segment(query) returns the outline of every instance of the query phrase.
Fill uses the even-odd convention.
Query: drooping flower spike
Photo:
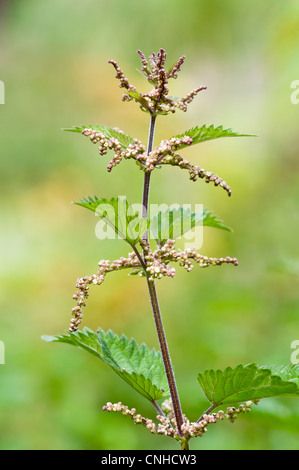
[[[86,307],[86,301],[89,296],[89,287],[93,285],[101,285],[104,281],[107,273],[130,268],[133,275],[138,274],[142,276],[148,275],[150,280],[155,280],[160,279],[164,276],[169,277],[174,277],[176,272],[174,267],[169,263],[173,262],[178,263],[179,266],[185,268],[188,273],[193,269],[192,261],[200,267],[217,266],[224,264],[229,264],[238,265],[237,259],[228,257],[224,258],[214,258],[201,255],[193,249],[179,250],[175,250],[175,240],[169,239],[159,248],[154,251],[151,250],[149,243],[143,240],[139,242],[142,247],[145,254],[144,260],[145,266],[142,265],[135,252],[129,253],[128,258],[122,257],[111,262],[110,260],[102,260],[98,263],[99,268],[96,274],[78,279],[76,285],[77,290],[72,299],[77,301],[76,306],[72,308],[72,317],[70,324],[69,331],[72,332],[76,331],[82,321],[82,307]]]

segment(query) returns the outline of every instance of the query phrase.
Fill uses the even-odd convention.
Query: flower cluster
[[[163,140],[158,147],[157,147],[151,152],[149,154],[146,161],[146,167],[145,165],[147,171],[152,171],[155,167],[155,166],[159,164],[163,161],[166,156],[174,156],[175,154],[174,152],[183,145],[191,145],[193,141],[191,137],[187,136],[181,137],[174,137],[169,140]]]
[[[137,92],[136,87],[131,84],[115,60],[107,61],[112,64],[117,72],[115,76],[120,82],[120,87],[127,90],[122,97],[122,101],[129,101],[134,100],[140,104],[141,109],[148,112],[152,115],[174,113],[177,108],[184,111],[187,111],[187,104],[191,103],[196,95],[202,90],[207,88],[205,86],[201,86],[193,90],[184,97],[175,99],[168,96],[169,92],[168,81],[171,78],[176,79],[181,67],[185,60],[185,56],[180,57],[167,71],[165,68],[167,54],[162,47],[157,54],[154,53],[147,59],[143,52],[139,50],[137,51],[140,57],[142,65],[141,70],[142,73],[154,87],[149,93],[141,93]]]
[[[72,299],[77,300],[77,304],[72,310],[72,314],[73,318],[71,319],[70,324],[69,331],[73,332],[77,330],[82,320],[82,307],[86,307],[86,300],[89,295],[89,285],[101,285],[104,281],[107,273],[126,268],[133,268],[140,267],[140,263],[135,253],[131,252],[127,258],[122,257],[112,262],[109,260],[102,260],[98,263],[99,267],[97,273],[90,276],[86,276],[77,280],[76,286],[77,290]]]
[[[249,412],[253,404],[258,402],[249,401],[244,404],[240,404],[238,408],[232,407],[228,407],[225,412],[222,409],[215,413],[204,414],[198,421],[194,422],[190,421],[186,416],[183,416],[184,421],[181,427],[181,435],[179,435],[174,416],[171,399],[167,399],[162,405],[161,410],[163,414],[158,414],[156,418],[158,422],[156,423],[152,420],[144,417],[136,412],[135,408],[129,409],[128,406],[124,405],[120,402],[113,404],[109,402],[102,408],[103,411],[114,412],[120,412],[125,416],[130,416],[135,424],[143,424],[151,433],[165,435],[180,441],[183,440],[188,440],[194,437],[202,437],[205,433],[209,424],[215,423],[219,420],[227,419],[231,422],[235,421],[239,414]]]
[[[166,244],[167,248],[165,250],[165,245],[160,249],[156,250],[155,255],[158,259],[159,255],[160,255],[164,262],[178,262],[180,266],[184,267],[188,272],[192,270],[193,266],[191,259],[201,267],[207,267],[211,265],[215,266],[220,265],[224,263],[231,264],[238,266],[238,259],[229,257],[221,258],[217,258],[204,256],[196,252],[194,249],[188,248],[182,251],[181,250],[177,251],[173,249],[168,249],[170,242],[174,242],[170,240]]]
[[[141,240],[140,242],[143,248],[144,258],[146,265],[146,270],[149,276],[149,280],[152,280],[161,278],[164,276],[175,277],[175,269],[169,265],[166,264],[161,256],[159,256],[158,250],[152,252],[149,244],[147,241]]]
[[[167,76],[168,78],[172,78],[176,79],[178,75],[177,74],[180,70],[181,67],[184,62],[186,57],[184,56],[182,56],[175,62],[169,70],[168,69]]]
[[[111,59],[107,61],[109,62],[107,63],[111,63],[114,67],[116,71],[115,79],[116,78],[121,81],[119,86],[122,88],[124,88],[128,91],[134,91],[136,90],[135,86],[131,85],[129,81],[120,68],[117,63],[117,62]]]
[[[161,247],[153,251],[148,242],[144,240],[139,240],[143,249],[145,266],[145,270],[135,252],[129,253],[128,258],[122,257],[114,261],[106,260],[102,260],[98,263],[99,267],[97,273],[90,276],[86,276],[78,279],[76,285],[77,290],[73,297],[77,302],[76,306],[72,308],[72,318],[70,324],[69,331],[73,332],[77,330],[82,320],[82,307],[86,307],[86,300],[89,295],[89,285],[101,285],[104,281],[107,273],[127,268],[133,269],[133,273],[138,273],[143,276],[147,275],[151,281],[155,279],[159,279],[165,276],[174,278],[176,269],[169,264],[174,261],[189,272],[193,269],[192,261],[201,267],[215,266],[227,263],[237,266],[238,262],[236,258],[227,257],[225,258],[215,258],[204,256],[198,253],[193,249],[179,250],[175,250],[175,240],[168,239]]]
[[[108,173],[119,163],[120,163],[123,158],[128,159],[132,158],[141,164],[145,164],[146,158],[145,152],[145,148],[141,141],[135,138],[134,140],[134,144],[129,144],[127,148],[124,150],[118,139],[113,137],[109,138],[105,137],[103,133],[91,128],[85,128],[82,132],[83,135],[88,136],[93,143],[99,143],[99,155],[105,155],[109,149],[113,149],[115,153],[113,157],[110,161],[107,167]],[[114,129],[121,133],[124,133],[118,129]]]
[[[228,184],[221,178],[219,176],[200,168],[199,166],[191,164],[190,162],[177,154],[172,155],[166,155],[158,162],[161,164],[168,164],[173,166],[177,166],[182,169],[186,169],[189,173],[190,180],[195,181],[199,178],[204,179],[206,183],[213,182],[215,186],[219,186],[223,188],[227,192],[228,196],[231,196],[232,192]]]
[[[146,426],[151,432],[155,433],[156,431],[156,427],[152,420],[143,417],[139,414],[136,414],[136,410],[135,408],[129,409],[128,406],[124,405],[120,402],[113,404],[109,402],[104,406],[103,406],[102,410],[105,411],[112,412],[110,411],[119,412],[126,416],[131,416],[131,417],[135,424],[142,424]]]
[[[104,280],[105,276],[103,275],[99,276],[95,274],[90,276],[86,276],[78,279],[76,284],[77,292],[73,295],[73,299],[77,301],[77,305],[72,308],[72,314],[73,318],[71,318],[69,329],[70,332],[73,332],[77,330],[82,320],[82,307],[87,306],[85,301],[88,297],[89,293],[89,285],[94,284],[100,285]]]
[[[184,97],[180,98],[176,101],[176,106],[180,109],[185,112],[187,111],[187,104],[190,104],[198,93],[203,90],[205,90],[208,88],[205,86],[201,86],[194,89]]]
[[[229,257],[219,258],[208,257],[197,253],[195,249],[188,248],[184,250],[175,250],[175,240],[168,239],[161,247],[152,252],[148,242],[141,241],[145,255],[145,260],[147,264],[147,268],[146,269],[150,276],[150,280],[161,278],[163,276],[175,277],[175,269],[168,263],[173,262],[177,262],[180,266],[184,268],[189,272],[193,269],[192,260],[201,267],[207,267],[211,265],[216,266],[225,263],[232,264],[238,267],[238,259]]]

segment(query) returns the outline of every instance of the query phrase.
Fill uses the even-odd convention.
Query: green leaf
[[[135,99],[135,101],[139,102],[143,109],[147,111],[149,111],[148,102],[140,93],[134,90],[127,90],[126,93],[129,96],[134,99]]]
[[[207,211],[205,208],[204,213],[203,224],[204,226],[208,226],[220,229],[227,231],[232,232],[232,229],[229,227],[223,224],[223,222],[217,216],[212,213],[212,211]]]
[[[294,382],[299,388],[299,364],[289,364],[291,365],[283,366],[269,366],[269,370],[270,369],[272,374],[280,376],[283,380],[290,381]]]
[[[163,364],[161,353],[154,350],[149,350],[145,344],[138,346],[134,339],[128,340],[124,334],[120,338],[110,330],[106,333],[100,328],[97,333],[85,327],[82,331],[77,331],[69,334],[54,336],[43,336],[42,338],[48,342],[55,342],[66,343],[84,349],[103,361],[108,365],[127,383],[135,390],[148,400],[152,402],[169,396],[168,386]]]
[[[114,138],[118,139],[119,142],[122,148],[122,149],[126,149],[130,144],[135,144],[134,139],[130,136],[118,130],[104,125],[100,126],[101,125],[97,125],[87,124],[89,125],[78,126],[74,126],[71,128],[66,128],[61,130],[72,132],[82,133],[83,130],[87,128],[95,130],[104,134],[107,139]]]
[[[219,370],[207,370],[202,373],[198,374],[197,380],[208,399],[215,407],[224,404],[240,403],[240,402],[278,396],[299,396],[299,390],[298,386],[294,381],[294,377],[289,380],[284,380],[285,374],[281,376],[273,370],[263,367],[258,367],[254,362],[245,366],[241,364],[234,368],[228,367],[223,371]],[[298,378],[298,368],[296,372]]]
[[[137,243],[146,231],[148,227],[148,220],[138,216],[138,212],[134,211],[133,207],[129,205],[126,199],[121,197],[108,199],[102,198],[98,199],[95,195],[92,199],[89,195],[87,198],[83,198],[78,202],[73,203],[75,204],[84,207],[96,213],[97,216],[107,224],[107,226],[111,227],[118,237],[127,241],[131,245]]]
[[[175,239],[180,237],[195,227],[199,225],[209,226],[227,231],[231,231],[231,229],[223,224],[211,211],[204,210],[204,211],[191,212],[191,208],[180,207],[172,209],[170,208],[164,211],[160,211],[150,219],[150,233],[152,237],[160,242],[169,239]]]
[[[42,336],[42,339],[48,342],[60,342],[69,344],[84,349],[99,358],[102,359],[101,345],[100,344],[97,335],[91,330],[87,328],[84,328],[83,331],[77,331],[73,333],[69,334],[53,336],[48,336],[46,335]]]
[[[223,126],[219,126],[215,128],[213,124],[208,127],[204,125],[200,127],[197,126],[186,131],[182,134],[175,136],[176,138],[180,138],[186,136],[190,136],[193,140],[192,145],[202,142],[214,139],[224,137],[243,137],[256,136],[252,134],[244,134],[232,131],[232,129],[223,129]],[[177,148],[180,149],[184,148],[188,146],[187,144],[183,144]]]

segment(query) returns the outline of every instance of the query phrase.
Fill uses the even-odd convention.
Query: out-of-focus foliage
[[[147,56],[161,47],[167,49],[169,66],[183,54],[187,57],[178,79],[172,83],[171,95],[183,96],[196,86],[207,85],[207,91],[195,99],[188,112],[158,118],[155,142],[197,125],[221,125],[242,133],[258,134],[258,138],[218,139],[188,149],[188,160],[224,177],[232,189],[231,198],[202,181],[191,182],[176,168],[163,168],[152,176],[151,197],[153,203],[204,204],[234,229],[233,234],[204,226],[203,254],[210,256],[233,256],[239,259],[239,267],[223,266],[210,270],[178,271],[175,279],[162,279],[157,286],[184,413],[193,421],[199,417],[206,403],[204,395],[199,396],[196,375],[199,370],[253,362],[260,364],[290,364],[291,342],[299,339],[299,319],[298,272],[286,268],[298,264],[299,135],[298,130],[299,106],[291,103],[291,83],[299,78],[298,52],[299,40],[299,6],[297,2],[194,0],[152,1],[56,0],[47,3],[36,0],[1,1],[1,79],[5,84],[5,105],[0,105],[1,190],[1,311],[0,338],[5,344],[5,364],[0,366],[0,445],[2,449],[141,449],[168,448],[172,442],[136,427],[122,416],[101,413],[101,408],[107,401],[123,403],[152,418],[155,410],[94,357],[63,344],[51,345],[41,340],[41,336],[66,333],[73,304],[72,296],[77,277],[96,272],[98,260],[127,256],[127,246],[122,240],[100,241],[93,235],[97,219],[69,203],[91,193],[106,198],[125,194],[130,202],[141,200],[142,174],[131,161],[123,162],[109,174],[106,170],[108,160],[78,135],[59,130],[86,122],[118,128],[147,144],[148,116],[131,103],[121,103],[121,92],[108,59],[115,59],[139,90],[148,90],[148,84],[136,70],[140,63],[136,51],[140,48]],[[298,402],[292,398],[274,399],[269,398],[234,424],[220,422],[192,445],[205,449],[298,449]],[[111,275],[104,285],[92,289],[83,323],[93,329],[113,330],[157,349],[157,342],[144,279],[119,272]]]

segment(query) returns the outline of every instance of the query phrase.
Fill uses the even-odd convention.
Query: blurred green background
[[[147,56],[161,47],[167,50],[169,66],[182,54],[187,57],[178,80],[172,82],[171,94],[182,96],[196,86],[207,85],[207,91],[200,94],[190,106],[189,112],[158,118],[156,141],[180,133],[194,125],[221,124],[241,132],[258,134],[258,138],[220,139],[183,151],[192,162],[218,174],[230,184],[233,192],[230,200],[224,191],[202,182],[190,183],[187,175],[173,168],[154,173],[151,190],[151,202],[202,203],[235,230],[232,234],[205,228],[202,253],[212,256],[236,256],[240,267],[224,266],[187,272],[178,270],[175,280],[163,278],[157,286],[184,412],[194,421],[208,405],[196,381],[197,372],[209,368],[253,362],[263,365],[290,363],[291,341],[299,339],[299,294],[298,206],[299,186],[298,132],[299,106],[291,103],[291,82],[299,79],[299,3],[292,1],[183,0],[141,2],[136,0],[76,0],[8,0],[1,2],[1,79],[5,84],[6,104],[0,106],[1,184],[1,244],[0,287],[1,310],[0,339],[5,343],[5,364],[0,366],[0,449],[169,449],[178,447],[168,438],[154,436],[121,415],[104,413],[100,408],[108,401],[121,401],[149,417],[155,417],[152,408],[102,363],[84,352],[66,345],[44,343],[40,336],[67,332],[76,278],[96,272],[98,260],[126,256],[128,247],[121,241],[99,241],[94,235],[95,221],[90,213],[69,203],[87,195],[110,196],[127,195],[130,202],[140,202],[142,175],[130,161],[115,168],[111,174],[106,173],[107,157],[99,158],[96,148],[80,135],[61,132],[61,128],[89,122],[116,126],[146,142],[149,116],[140,112],[136,103],[123,103],[114,70],[107,62],[110,58],[117,60],[131,81],[142,90],[147,85],[136,69],[141,65],[136,50],[141,49]],[[228,422],[211,425],[205,437],[192,441],[192,449],[299,449],[299,404],[293,399],[267,399],[232,425]],[[125,334],[150,347],[158,347],[144,280],[121,272],[108,276],[103,286],[93,289],[84,315],[84,325]]]

